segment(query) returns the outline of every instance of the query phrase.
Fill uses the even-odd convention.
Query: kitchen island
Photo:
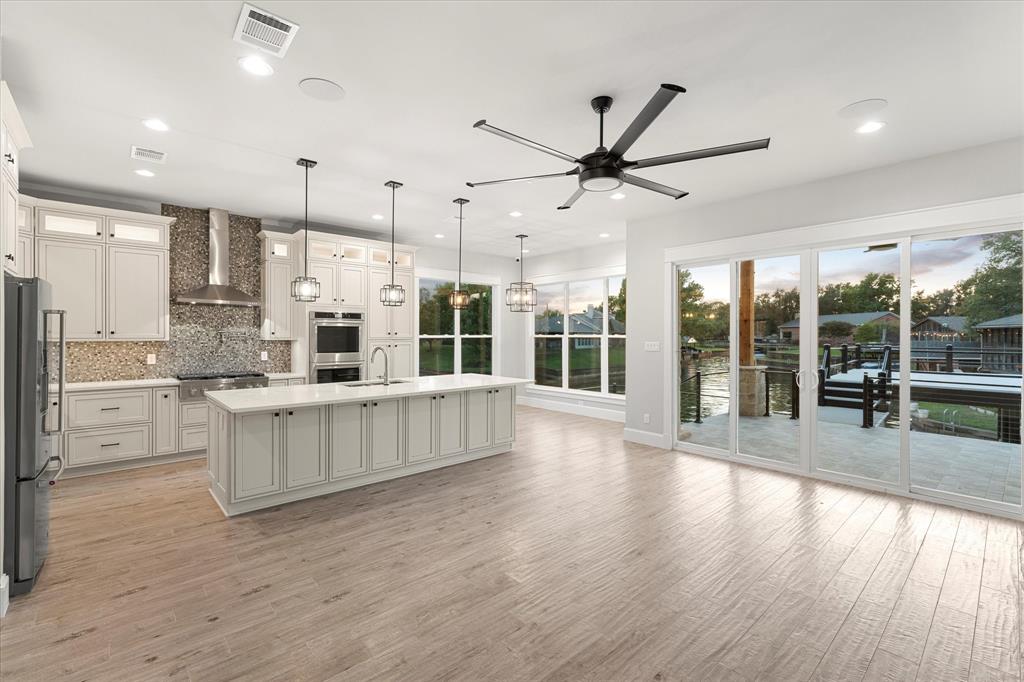
[[[210,492],[227,517],[238,514],[444,467],[510,451],[515,438],[515,386],[530,383],[524,379],[473,374],[395,379],[388,385],[317,384],[208,392],[208,469]]]

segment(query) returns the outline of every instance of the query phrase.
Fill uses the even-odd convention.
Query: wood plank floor
[[[208,497],[202,463],[186,463],[61,482],[52,509],[52,552],[36,592],[16,599],[0,627],[0,671],[4,680],[82,680],[561,679],[884,680],[1019,679],[1021,674],[1022,528],[1007,520],[624,442],[619,424],[520,407],[516,449],[509,454],[227,520]]]

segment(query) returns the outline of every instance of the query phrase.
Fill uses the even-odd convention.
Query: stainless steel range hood
[[[259,307],[260,300],[229,285],[229,215],[227,210],[210,208],[209,213],[209,233],[210,247],[208,284],[176,297],[175,301],[179,303],[208,305]]]

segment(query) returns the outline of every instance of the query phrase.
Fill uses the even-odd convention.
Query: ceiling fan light
[[[320,297],[320,287],[319,283],[315,278],[306,276],[298,276],[292,281],[291,290],[293,299],[298,302],[315,302]]]
[[[387,306],[395,307],[403,305],[405,301],[405,289],[400,285],[391,283],[383,285],[380,290],[380,301],[382,305]]]
[[[584,190],[594,192],[604,192],[614,190],[622,186],[623,182],[621,177],[623,173],[618,168],[606,166],[599,166],[585,170],[580,173],[580,185]]]
[[[456,289],[449,292],[448,301],[451,308],[459,310],[464,310],[469,307],[470,299],[471,297],[469,291],[465,290]]]

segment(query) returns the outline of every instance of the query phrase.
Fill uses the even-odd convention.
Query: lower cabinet
[[[515,400],[514,387],[500,387],[491,390],[492,416],[493,425],[492,442],[498,444],[511,442],[514,437],[514,426]]]
[[[69,432],[66,437],[67,462],[69,466],[74,466],[145,457],[152,455],[151,442],[151,426],[147,424],[130,426],[115,427],[75,432]]]
[[[310,407],[287,411],[284,430],[285,456],[285,488],[289,490],[323,482],[328,479],[327,440],[326,407]]]
[[[245,456],[235,457],[233,496],[236,500],[282,491],[281,471],[282,467],[282,432],[284,420],[282,411],[240,415],[236,416],[236,447]]]
[[[365,403],[348,403],[332,405],[329,409],[330,476],[332,481],[366,473],[368,469],[368,459],[369,445],[367,415],[369,404]]]
[[[371,470],[376,471],[401,466],[404,462],[402,447],[403,441],[402,414],[401,399],[383,399],[370,402],[370,458]]]
[[[439,456],[442,457],[464,453],[466,449],[466,432],[464,419],[465,409],[465,393],[460,392],[438,395],[438,426]]]
[[[481,389],[464,392],[466,401],[467,445],[469,450],[484,448],[490,446],[492,442],[492,433],[490,417],[490,400],[491,394],[490,389]]]
[[[174,388],[168,389],[158,389],[154,391],[153,421],[154,429],[154,444],[153,451],[156,456],[178,452],[178,391]]]
[[[423,395],[408,398],[407,407],[407,463],[413,463],[437,458],[438,449],[437,444],[437,431],[438,395]]]

